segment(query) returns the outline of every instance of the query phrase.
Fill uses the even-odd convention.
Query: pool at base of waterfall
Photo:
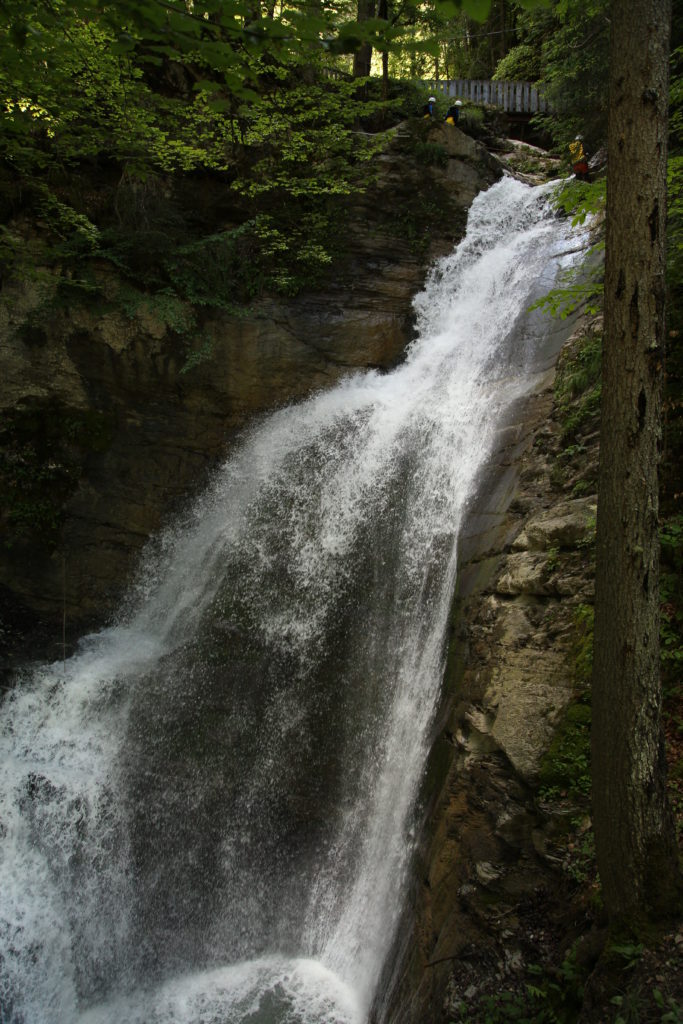
[[[155,990],[140,990],[130,995],[90,1008],[79,1017],[78,1024],[360,1024],[364,1016],[356,994],[339,977],[315,960],[268,957],[171,979]]]

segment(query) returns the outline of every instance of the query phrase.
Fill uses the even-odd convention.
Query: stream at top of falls
[[[358,372],[331,389],[266,417],[246,431],[209,486],[177,522],[149,543],[128,599],[113,625],[84,639],[66,662],[26,667],[3,702],[0,732],[3,784],[0,799],[0,1022],[26,1024],[359,1024],[367,1019],[384,962],[394,941],[414,847],[419,799],[443,675],[447,626],[455,582],[458,533],[508,410],[532,385],[545,325],[526,309],[578,255],[570,224],[552,216],[546,187],[531,188],[506,177],[473,201],[465,240],[433,269],[415,303],[418,331],[402,365],[390,373]]]

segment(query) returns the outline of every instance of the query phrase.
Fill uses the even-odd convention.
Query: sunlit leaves
[[[491,4],[489,0],[466,0],[461,6],[469,16],[478,21],[484,21],[488,16]]]
[[[0,153],[18,169],[28,173],[55,161],[65,164],[102,153],[141,166],[147,163],[165,170],[198,166],[225,168],[230,162],[230,146],[246,126],[234,119],[247,117],[246,132],[268,115],[269,98],[260,59],[268,59],[266,77],[284,83],[297,65],[333,62],[338,55],[351,54],[363,43],[388,52],[437,53],[439,34],[450,14],[486,17],[491,0],[433,0],[432,5],[402,0],[392,19],[373,18],[357,23],[351,0],[340,0],[336,8],[303,0],[290,0],[269,12],[253,0],[126,0],[5,0],[0,7],[0,118],[2,130]],[[333,104],[329,115],[339,122],[334,92],[328,100],[324,89],[317,102]],[[417,19],[424,27],[416,32]]]

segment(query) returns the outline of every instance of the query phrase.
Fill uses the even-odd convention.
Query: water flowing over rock
[[[575,886],[566,861],[567,821],[579,812],[570,805],[551,808],[539,797],[539,777],[569,705],[577,697],[578,611],[592,605],[595,497],[559,498],[554,480],[558,457],[566,445],[551,386],[554,369],[550,369],[534,391],[511,410],[509,426],[502,430],[460,538],[460,562],[440,723],[430,758],[431,768],[424,794],[425,820],[404,918],[377,1003],[375,1019],[394,1024],[446,1023],[479,1011],[481,1004],[505,991],[521,989],[558,934],[567,934],[568,894]],[[598,437],[592,433],[581,456],[584,471],[596,458]],[[588,329],[582,317],[563,349],[569,352]],[[521,571],[520,554],[534,567],[528,576]],[[566,323],[555,336],[558,343],[567,329]]]
[[[513,408],[538,382],[550,357],[540,316],[527,310],[568,262],[569,225],[554,220],[545,193],[506,178],[474,201],[464,242],[436,266],[416,301],[418,337],[393,373],[360,372],[301,403],[280,410],[249,429],[184,516],[147,547],[135,584],[114,625],[85,638],[72,658],[27,671],[4,701],[1,740],[6,776],[1,800],[0,988],[10,1021],[35,1024],[247,1024],[359,1024],[367,1019],[398,927],[418,833],[418,798],[435,727],[457,569],[459,533]],[[496,844],[482,833],[472,844],[480,884],[491,885],[500,877]],[[490,707],[473,708],[469,719],[482,737],[508,734]],[[511,791],[510,816],[499,829],[514,834],[517,804]]]
[[[351,256],[339,262],[327,284],[290,300],[265,296],[237,315],[223,309],[203,314],[203,333],[189,349],[150,302],[131,310],[126,303],[125,284],[109,266],[99,264],[94,271],[105,299],[98,303],[51,304],[60,278],[19,286],[5,285],[0,313],[0,373],[4,381],[0,403],[5,425],[20,437],[25,423],[48,449],[36,473],[52,480],[60,454],[70,475],[42,488],[36,504],[49,503],[52,513],[42,518],[65,517],[57,538],[47,538],[43,529],[0,548],[0,585],[8,589],[13,604],[21,603],[60,625],[65,605],[70,636],[83,623],[100,623],[112,613],[144,541],[197,487],[224,454],[237,430],[258,415],[325,388],[359,367],[390,368],[400,360],[415,331],[411,301],[434,257],[449,252],[463,234],[467,210],[475,195],[502,175],[502,167],[478,142],[438,126],[429,129],[430,144],[444,154],[445,166],[416,163],[413,134],[425,134],[421,125],[404,125],[388,137],[387,149],[377,158],[377,179],[363,196],[350,197],[343,243]],[[187,362],[208,348],[211,352],[185,373]],[[30,512],[22,504],[14,513],[30,526]],[[224,199],[209,188],[205,190],[216,206]]]

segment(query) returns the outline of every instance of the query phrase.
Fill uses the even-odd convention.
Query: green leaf
[[[469,16],[476,20],[481,22],[485,21],[489,14],[491,5],[491,0],[462,0],[462,7]]]
[[[215,81],[203,79],[196,82],[193,87],[193,91],[204,93],[213,93],[218,92],[224,89],[224,85]]]

